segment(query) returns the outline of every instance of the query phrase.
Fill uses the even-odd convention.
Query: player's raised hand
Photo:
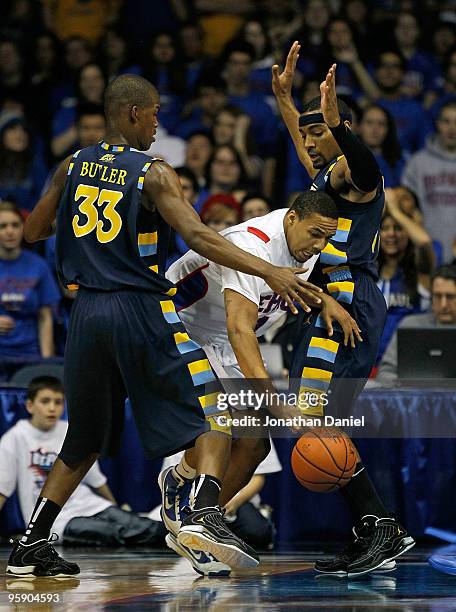
[[[326,326],[329,338],[333,336],[333,322],[337,321],[341,327],[344,335],[344,346],[347,346],[349,341],[352,348],[355,348],[355,337],[358,342],[362,342],[361,331],[356,321],[351,316],[346,309],[342,307],[339,303],[330,296],[323,294],[322,299],[323,304],[321,310],[321,316]]]
[[[272,87],[274,95],[279,98],[291,96],[291,92],[295,73],[296,65],[299,55],[300,45],[296,40],[291,47],[287,57],[286,64],[283,72],[279,73],[279,67],[276,63],[272,67]]]
[[[308,304],[317,305],[321,302],[320,298],[315,295],[322,293],[322,289],[306,281],[300,279],[298,275],[306,271],[304,268],[290,268],[273,266],[269,274],[263,277],[265,281],[275,293],[279,294],[286,302],[294,315],[298,312],[294,302],[299,303],[306,312],[311,312]]]
[[[329,70],[324,81],[320,84],[321,104],[321,108],[324,119],[326,123],[329,127],[336,127],[340,122],[340,116],[337,104],[337,100],[335,78],[337,65],[333,64]]]

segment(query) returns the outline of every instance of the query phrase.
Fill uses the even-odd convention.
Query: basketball
[[[330,492],[345,486],[353,475],[357,461],[357,453],[348,437],[341,430],[334,428],[316,428],[302,436],[296,443],[291,455],[291,465],[295,476],[301,485],[311,491],[318,492]]]

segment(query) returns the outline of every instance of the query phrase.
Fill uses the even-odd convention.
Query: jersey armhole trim
[[[250,226],[248,226],[247,229],[248,232],[256,236],[262,240],[263,242],[267,243],[270,241],[270,237],[260,229]]]

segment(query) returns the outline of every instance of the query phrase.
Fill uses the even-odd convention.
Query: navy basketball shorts
[[[76,463],[92,453],[100,453],[104,456],[114,455],[119,447],[123,428],[125,398],[129,397],[139,434],[148,458],[163,457],[192,446],[198,436],[214,428],[229,434],[229,428],[218,425],[216,417],[222,414],[217,408],[217,394],[221,387],[201,347],[191,340],[177,314],[172,299],[162,295],[144,291],[99,292],[80,289],[72,311],[65,353],[64,379],[69,421],[68,431],[59,457],[67,464]]]
[[[386,317],[387,308],[384,297],[373,279],[367,274],[359,273],[354,275],[354,289],[352,295],[339,295],[338,300],[357,322],[363,339],[362,343],[356,341],[355,349],[343,344],[343,333],[337,323],[333,325],[333,337],[328,337],[325,324],[317,310],[312,314],[308,323],[301,328],[302,335],[295,351],[290,372],[290,392],[298,396],[303,413],[310,416],[322,416],[328,413],[338,418],[348,417],[353,404],[365,385],[376,359],[378,348]]]

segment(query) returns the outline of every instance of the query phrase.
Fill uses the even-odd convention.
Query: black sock
[[[51,528],[61,509],[59,505],[47,498],[39,497],[33,511],[25,534],[20,541],[25,544],[30,544],[41,539],[49,539]]]
[[[380,499],[374,486],[366,470],[360,461],[356,466],[354,475],[346,486],[341,489],[341,493],[347,502],[356,522],[366,515],[373,515],[379,518],[391,516],[388,512]]]
[[[221,489],[221,483],[217,478],[202,473],[201,475],[197,476],[194,482],[194,510],[198,509],[217,506],[219,502],[219,497]]]

